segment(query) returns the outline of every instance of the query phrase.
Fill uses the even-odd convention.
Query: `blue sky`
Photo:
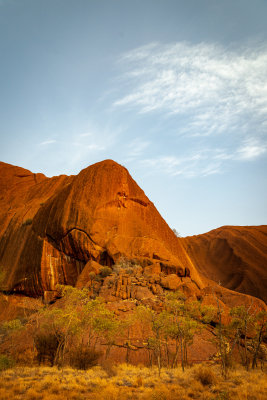
[[[267,1],[260,0],[90,0],[0,0],[0,160],[51,176],[62,174],[77,174],[82,168],[104,159],[111,158],[125,166],[171,227],[177,229],[183,236],[202,233],[223,225],[258,225],[267,223],[267,139]]]

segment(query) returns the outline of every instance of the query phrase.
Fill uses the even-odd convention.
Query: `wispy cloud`
[[[147,168],[151,171],[159,173],[163,173],[172,176],[180,176],[188,178],[203,177],[216,174],[220,174],[223,172],[225,164],[229,164],[229,161],[244,161],[253,160],[267,153],[267,147],[264,143],[254,139],[245,139],[241,145],[235,149],[211,148],[205,148],[201,150],[196,150],[182,157],[173,156],[157,156],[159,157],[145,159],[140,161],[141,165]]]
[[[100,151],[105,150],[105,146],[97,144],[91,143],[93,144],[90,144],[84,147],[87,149],[90,150]]]
[[[92,150],[97,151],[101,151],[106,149],[107,148],[103,145],[102,145],[95,143],[85,143],[77,141],[72,141],[74,142],[70,142],[71,147],[72,146],[75,146],[76,148],[80,148],[80,150],[85,151],[90,151]]]
[[[82,138],[92,136],[92,132],[87,132],[83,133],[77,136],[80,136]]]
[[[209,135],[234,130],[239,126],[245,132],[252,128],[261,130],[266,129],[267,113],[267,47],[260,47],[248,50],[230,50],[218,45],[203,44],[195,45],[187,43],[177,43],[166,45],[154,43],[134,50],[123,55],[120,60],[126,71],[124,75],[125,81],[125,93],[113,103],[115,107],[134,108],[140,113],[146,114],[156,112],[161,112],[168,115],[176,115],[189,116],[187,127],[182,129],[192,135]]]
[[[51,144],[56,143],[56,140],[47,140],[40,143],[41,147],[42,146]]]
[[[175,177],[176,176],[181,176],[187,178],[202,177],[210,175],[215,174],[221,173],[221,166],[220,162],[213,161],[209,161],[201,162],[191,157],[181,159],[174,157],[167,156],[169,157],[161,157],[143,160],[140,162],[143,167],[148,168],[150,172],[157,173],[157,174],[162,173]]]
[[[259,157],[267,152],[267,146],[265,143],[261,143],[257,140],[252,138],[246,140],[243,144],[237,151],[235,155],[236,159],[243,160],[252,160]]]
[[[146,140],[144,140],[140,138],[136,138],[128,144],[127,149],[128,150],[127,155],[130,157],[134,158],[138,157],[143,154],[143,153],[147,148],[150,144],[150,142]]]
[[[267,153],[267,47],[259,45],[249,49],[229,49],[216,44],[192,44],[183,42],[167,44],[152,43],[123,54],[119,60],[119,65],[123,70],[120,80],[120,96],[113,101],[113,109],[135,112],[140,116],[148,118],[151,124],[154,117],[161,118],[162,123],[169,121],[171,129],[175,132],[170,140],[171,144],[166,141],[163,149],[156,149],[157,155],[140,160],[141,166],[154,167],[150,170],[165,173],[172,176],[196,177],[222,173],[228,163],[253,161]],[[132,149],[131,157],[144,158],[143,150],[149,150],[148,142],[137,140],[131,143]],[[148,140],[155,146],[155,141],[148,136]],[[175,148],[179,148],[179,155],[175,152]]]
[[[221,173],[221,168],[222,162],[216,159],[216,155],[218,151],[212,151],[207,149],[200,152],[194,152],[183,157],[169,156],[161,156],[140,161],[140,164],[144,167],[148,168],[148,170],[153,172],[162,173],[172,176],[180,176],[188,178],[201,177]]]

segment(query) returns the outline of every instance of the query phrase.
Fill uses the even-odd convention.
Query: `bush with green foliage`
[[[8,369],[14,367],[15,363],[15,361],[11,358],[5,355],[1,354],[0,355],[0,371],[3,371]]]
[[[2,328],[4,331],[5,332],[13,332],[18,330],[22,328],[23,326],[20,319],[13,319],[15,320],[6,321],[2,324]]]
[[[74,368],[82,370],[86,370],[93,367],[97,365],[99,359],[102,354],[101,352],[89,347],[83,346],[81,345],[71,351],[70,358],[70,365]]]
[[[96,274],[94,271],[91,271],[89,274],[89,276],[92,281],[95,280]]]
[[[37,351],[37,360],[39,364],[39,365],[46,362],[47,361],[49,361],[50,365],[53,366],[59,349],[59,346],[61,342],[61,336],[60,334],[56,334],[52,332],[39,332],[41,333],[37,333],[34,339],[35,346]]]
[[[110,275],[111,275],[112,271],[113,270],[109,267],[107,266],[103,266],[105,267],[100,268],[100,273],[101,277],[105,278],[106,277]]]
[[[25,220],[22,224],[22,226],[26,226],[31,225],[33,220],[29,218],[30,219]]]

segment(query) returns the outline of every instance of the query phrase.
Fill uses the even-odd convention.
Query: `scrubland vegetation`
[[[128,302],[133,308],[120,314],[116,308],[99,297],[90,295],[88,289],[79,289],[68,286],[58,286],[59,299],[53,304],[45,305],[38,311],[13,320],[3,322],[0,326],[1,343],[0,368],[0,400],[9,399],[43,400],[80,399],[152,399],[156,400],[179,399],[212,399],[217,400],[236,399],[267,400],[267,384],[265,372],[267,311],[252,310],[252,305],[248,307],[234,307],[225,314],[221,303],[214,297],[214,306],[202,304],[201,300],[193,299],[189,300],[179,291],[165,293],[160,306],[154,307],[145,303]],[[211,332],[214,355],[210,361],[202,364],[193,364],[189,356],[190,349],[195,337],[205,330]],[[98,277],[92,274],[91,279],[103,280],[112,273],[110,268],[104,267]],[[131,366],[131,355],[141,353],[142,366]],[[116,362],[116,351],[120,353]]]
[[[86,371],[80,371],[68,368],[61,370],[55,367],[38,367],[34,368],[18,367],[2,372],[0,378],[0,400],[20,399],[31,400],[79,400],[83,399],[102,400],[132,400],[137,399],[150,400],[188,400],[192,399],[203,400],[267,400],[267,384],[266,377],[262,371],[255,370],[251,372],[241,369],[230,372],[226,381],[222,378],[218,368],[205,365],[196,365],[183,372],[181,368],[169,369],[163,368],[159,377],[156,367],[151,368],[122,364],[117,366],[95,367]]]

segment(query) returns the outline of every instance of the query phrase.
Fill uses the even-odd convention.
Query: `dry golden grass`
[[[19,367],[4,371],[0,375],[0,400],[80,400],[84,399],[91,400],[179,400],[267,400],[267,383],[266,374],[259,370],[247,372],[241,368],[230,372],[227,381],[221,378],[218,368],[214,366],[198,365],[188,369],[183,373],[181,369],[163,369],[159,378],[157,368],[150,368],[122,364],[112,368],[112,373],[100,367],[95,367],[87,371],[79,371],[68,368],[62,370],[46,367],[39,368]]]

